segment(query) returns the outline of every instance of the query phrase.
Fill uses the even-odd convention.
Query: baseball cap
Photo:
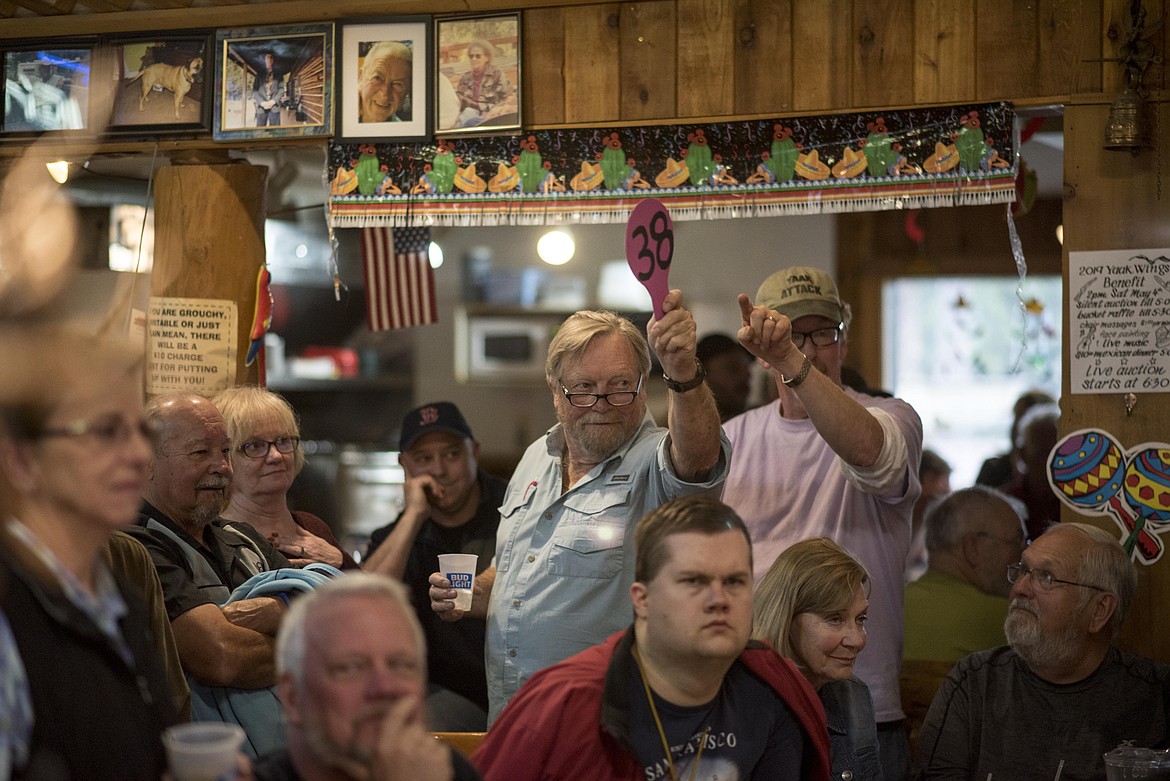
[[[845,309],[833,279],[823,270],[811,267],[796,266],[788,268],[770,275],[759,288],[755,300],[756,305],[762,305],[776,310],[793,321],[801,317],[812,315],[822,316],[835,322],[845,322]]]
[[[399,443],[399,452],[405,452],[423,435],[438,431],[452,433],[470,439],[474,439],[471,430],[459,409],[451,402],[442,401],[421,406],[408,412],[403,419]]]

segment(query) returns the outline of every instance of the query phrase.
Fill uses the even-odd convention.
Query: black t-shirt
[[[481,619],[465,618],[457,622],[444,622],[431,608],[428,577],[439,570],[438,555],[449,553],[473,553],[477,555],[477,574],[490,567],[494,556],[500,508],[507,490],[507,481],[479,470],[477,474],[480,496],[475,515],[464,525],[454,528],[441,527],[429,519],[422,524],[407,560],[403,581],[409,587],[414,608],[426,636],[429,681],[463,696],[487,710],[488,706],[484,657],[486,622]],[[387,538],[395,524],[391,524],[372,532],[367,555],[374,552]]]
[[[773,781],[796,781],[800,779],[803,750],[803,732],[788,707],[771,688],[736,660],[725,677],[723,686],[713,702],[693,707],[676,706],[654,694],[654,703],[670,746],[677,775],[681,780],[710,781],[717,779],[755,779]],[[635,664],[630,666],[630,735],[637,758],[644,769],[646,781],[669,781],[670,773],[663,746],[638,668]],[[691,773],[696,757],[699,761],[697,772]]]

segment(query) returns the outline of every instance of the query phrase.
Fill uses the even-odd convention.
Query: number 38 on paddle
[[[672,221],[666,208],[658,199],[645,198],[632,210],[627,227],[625,248],[628,264],[633,274],[646,289],[651,297],[655,318],[660,320],[664,314],[662,308],[663,300],[669,291],[668,276],[674,250],[674,237]]]

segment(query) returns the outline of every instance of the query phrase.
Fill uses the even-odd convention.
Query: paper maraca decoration
[[[1135,534],[1142,532],[1149,521],[1156,523],[1170,521],[1170,464],[1170,450],[1150,447],[1142,450],[1132,456],[1124,477],[1125,493],[1131,507],[1136,510],[1139,516],[1135,525]],[[1151,535],[1156,540],[1160,541],[1156,535]]]
[[[674,238],[672,221],[665,206],[658,199],[648,198],[639,202],[632,212],[627,226],[626,241],[626,257],[631,270],[650,295],[656,320],[663,318],[662,303],[669,290],[668,275],[674,251]]]
[[[1075,509],[1088,509],[1111,513],[1131,535],[1126,541],[1128,553],[1137,547],[1139,556],[1146,564],[1157,559],[1162,554],[1162,545],[1158,538],[1139,526],[1122,501],[1122,487],[1127,471],[1125,455],[1118,444],[1103,431],[1088,429],[1071,433],[1057,444],[1050,457],[1049,476],[1051,485],[1061,499]]]

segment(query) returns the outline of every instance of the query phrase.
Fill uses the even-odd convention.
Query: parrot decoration
[[[250,366],[254,363],[263,344],[264,338],[272,323],[273,301],[270,289],[271,275],[266,264],[259,269],[256,283],[255,310],[250,333],[251,342],[246,356],[245,365]]]

